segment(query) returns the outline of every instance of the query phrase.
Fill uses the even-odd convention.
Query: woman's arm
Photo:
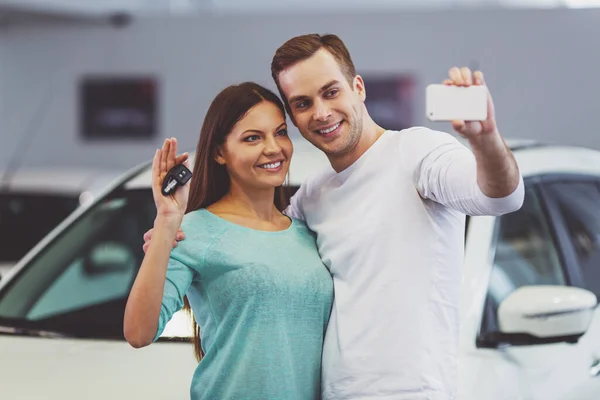
[[[174,239],[180,222],[157,218],[155,222],[153,239],[148,248],[129,296],[125,310],[124,323],[124,334],[126,339],[133,347],[138,348],[146,346],[152,343],[157,331],[163,298],[168,263]]]
[[[176,269],[167,280],[167,271],[173,243],[176,237],[177,231],[182,222],[187,205],[189,190],[189,185],[185,185],[169,196],[164,196],[161,191],[162,183],[168,172],[181,158],[176,158],[177,142],[173,137],[165,140],[162,148],[155,153],[152,170],[152,190],[157,212],[157,216],[155,220],[153,239],[147,250],[130,293],[125,309],[124,322],[124,335],[126,339],[133,347],[137,348],[149,345],[154,339],[158,329],[160,317],[165,295],[173,297],[173,293],[187,292],[191,281],[192,271],[188,268]],[[167,282],[176,289],[171,293],[167,293]],[[189,162],[185,156],[183,160],[189,169]],[[170,315],[175,310],[168,310]]]

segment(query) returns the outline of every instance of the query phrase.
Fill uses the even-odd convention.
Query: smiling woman
[[[159,193],[164,175],[179,162],[189,163],[186,154],[177,158],[177,141],[169,138],[154,156],[152,183],[157,214],[147,250],[129,296],[124,316],[124,334],[129,343],[136,348],[149,345],[158,339],[175,313],[185,307],[193,310],[196,354],[200,362],[194,375],[191,390],[191,399],[225,398],[311,400],[319,398],[322,346],[333,300],[333,282],[318,253],[314,235],[303,221],[289,217],[282,212],[288,203],[283,187],[290,165],[293,149],[287,130],[285,111],[282,103],[274,93],[254,83],[229,86],[219,94],[208,109],[198,144],[191,182],[167,197]],[[171,249],[180,225],[187,239]]]

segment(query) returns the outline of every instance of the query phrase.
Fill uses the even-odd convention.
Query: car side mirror
[[[94,246],[89,252],[84,261],[83,267],[85,272],[90,275],[101,274],[130,271],[135,267],[136,260],[134,255],[128,247],[122,244],[115,242],[105,242]]]
[[[591,323],[597,302],[597,298],[595,294],[587,290],[575,287],[539,285],[537,286],[524,286],[517,289],[501,302],[498,311],[499,336],[504,343],[516,345],[526,345],[564,342],[575,343],[585,334]]]

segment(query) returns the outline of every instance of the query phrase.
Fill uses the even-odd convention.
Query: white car
[[[0,171],[0,279],[37,243],[80,205],[90,203],[98,193],[121,174],[105,170],[74,168],[47,168],[33,169],[29,168],[16,171]]]
[[[540,145],[528,142],[512,142],[512,146],[526,181],[525,205],[518,211],[501,217],[470,217],[467,222],[461,313],[463,321],[459,351],[459,400],[596,400],[600,398],[600,313],[596,308],[600,284],[600,152],[579,148]],[[191,344],[186,341],[191,331],[187,316],[180,312],[169,324],[158,342],[142,349],[135,350],[123,339],[122,326],[124,305],[142,259],[143,234],[152,224],[155,213],[150,187],[150,165],[146,164],[125,176],[91,205],[80,208],[24,257],[0,285],[0,397],[8,399],[178,399],[189,398],[189,387],[196,364]],[[296,152],[291,173],[292,183],[297,185],[307,174],[327,161],[315,151]]]

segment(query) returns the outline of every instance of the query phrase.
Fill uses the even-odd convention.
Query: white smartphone
[[[426,91],[426,114],[428,119],[432,121],[450,121],[454,120],[475,121],[482,121],[487,119],[487,90],[485,86],[475,85],[464,87],[440,84],[432,84],[427,86]]]

